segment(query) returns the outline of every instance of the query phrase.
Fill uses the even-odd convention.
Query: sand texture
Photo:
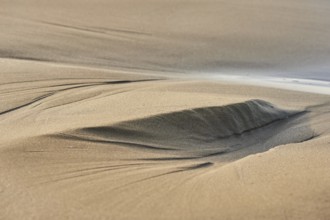
[[[330,26],[329,3],[325,1],[290,0],[270,1],[253,0],[215,1],[111,0],[81,1],[1,0],[0,7],[0,219],[96,219],[135,220],[162,219],[166,220],[233,219],[330,219],[330,95],[268,87],[264,85],[248,85],[242,81],[230,83],[219,80],[190,77],[194,74],[233,72],[277,75],[322,80],[328,80]],[[320,74],[310,74],[311,69]],[[330,90],[324,83],[323,90]]]

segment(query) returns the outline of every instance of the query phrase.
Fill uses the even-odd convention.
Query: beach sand
[[[248,84],[241,80],[230,82],[204,77],[189,77],[189,72],[236,70],[275,72],[286,69],[295,78],[303,60],[307,71],[314,66],[326,67],[326,56],[330,46],[325,29],[330,23],[330,19],[324,16],[330,4],[326,3],[322,7],[309,1],[287,1],[267,2],[254,0],[250,4],[239,1],[143,1],[83,1],[77,5],[76,1],[5,1],[0,6],[0,158],[0,219],[246,219],[330,219],[330,95],[295,90],[274,88],[264,83]],[[319,77],[323,79],[329,76],[322,72]],[[276,21],[270,31],[263,31]],[[241,14],[242,19],[235,18],[234,13]],[[228,16],[235,20],[220,20]],[[247,23],[238,24],[234,18]],[[301,78],[312,78],[302,73]],[[263,12],[252,17],[257,10]],[[219,19],[219,25],[213,21]],[[283,29],[288,32],[276,32]]]

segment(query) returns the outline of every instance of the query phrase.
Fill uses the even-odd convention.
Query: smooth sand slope
[[[205,74],[210,73],[228,72],[273,74],[285,76],[289,73],[296,76],[325,78],[329,80],[330,36],[330,2],[326,0],[208,0],[61,0],[54,1],[33,0],[0,0],[0,26],[1,32],[0,57],[41,60],[107,67],[112,68],[124,68],[133,71],[150,71],[180,72]]]
[[[329,1],[321,0],[250,0],[226,0],[71,0],[46,1],[42,0],[0,0],[0,219],[112,219],[119,220],[184,219],[330,219],[330,99],[329,84],[330,30]],[[268,87],[259,74],[266,76],[289,77],[292,82],[300,78],[299,90],[304,89],[304,85],[315,81],[314,93],[272,88]],[[211,73],[218,74],[253,76],[263,86],[249,85],[242,81],[230,83],[216,79]],[[318,84],[322,84],[322,94],[317,93]],[[272,81],[286,82],[281,77]]]
[[[0,193],[1,219],[202,219],[326,219],[330,217],[329,131],[330,113],[329,96],[250,86],[224,84],[219,82],[176,80],[138,74],[134,75],[127,73],[28,61],[1,59],[1,93],[0,133],[1,137],[0,160]]]

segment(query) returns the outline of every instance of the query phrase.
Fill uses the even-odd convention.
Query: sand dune
[[[198,219],[203,218],[264,219],[307,218],[325,219],[330,215],[328,198],[329,174],[328,162],[329,148],[329,97],[325,95],[298,92],[261,87],[196,80],[178,80],[107,70],[49,64],[32,61],[2,60],[2,67],[5,71],[0,89],[2,102],[0,120],[1,146],[0,163],[1,219],[40,219],[45,218],[82,219],[108,218],[123,219]]]
[[[159,0],[111,0],[81,1],[1,0],[0,7],[0,219],[179,219],[330,219],[330,157],[329,38],[329,2],[321,0],[260,1],[180,0],[171,1]]]
[[[92,2],[87,0],[60,0],[55,3],[36,0],[2,0],[0,10],[0,26],[2,30],[0,46],[0,57],[65,63],[140,71],[157,71],[206,74],[211,73],[257,73],[275,75],[291,74],[298,77],[320,77],[329,79],[329,56],[330,20],[328,13],[330,6],[329,1],[319,0],[285,0],[271,1],[255,0],[247,2],[243,0],[234,0],[230,1],[216,0],[199,1],[195,0],[179,0],[175,1],[149,0],[138,1],[134,0],[97,0]]]
[[[167,152],[172,151],[182,151],[186,154],[191,153],[206,157],[210,155],[227,153],[234,151],[240,150],[242,143],[248,143],[241,140],[244,139],[250,139],[257,130],[273,129],[281,125],[280,121],[285,120],[287,124],[291,117],[304,112],[287,111],[281,110],[274,107],[269,103],[259,100],[251,100],[246,102],[216,107],[211,107],[192,109],[158,115],[138,120],[124,122],[108,127],[92,127],[80,129],[59,135],[58,137],[104,143],[113,143],[163,151]],[[300,134],[300,138],[304,138],[304,134]],[[293,141],[295,137],[291,137]],[[248,138],[242,136],[249,136]],[[255,143],[250,145],[257,145]],[[276,145],[276,142],[272,144]]]

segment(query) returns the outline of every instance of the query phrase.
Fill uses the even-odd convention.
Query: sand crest
[[[55,1],[27,0],[1,0],[0,7],[0,219],[98,219],[135,220],[162,219],[166,220],[237,219],[330,219],[330,95],[329,82],[330,20],[329,13],[330,5],[327,1],[287,0],[272,1],[256,0],[247,1],[153,0],[61,0]]]

